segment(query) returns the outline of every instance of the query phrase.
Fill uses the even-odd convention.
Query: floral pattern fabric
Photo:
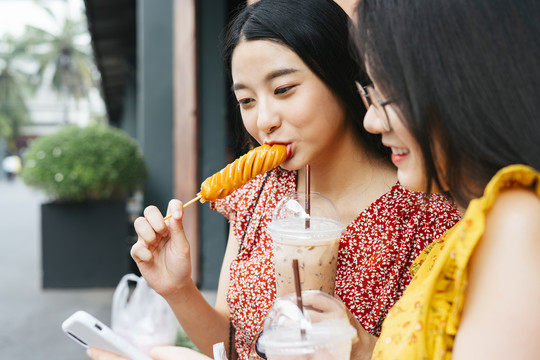
[[[401,295],[411,279],[408,268],[424,247],[439,237],[459,220],[459,214],[454,204],[443,195],[433,195],[428,203],[423,194],[408,191],[398,183],[369,206],[349,225],[341,238],[335,291],[366,330],[378,336],[380,326],[389,309]],[[273,211],[280,199],[287,194],[296,190],[296,173],[277,168],[270,172],[262,191],[260,191],[266,175],[259,176],[224,199],[211,203],[211,208],[224,214],[232,224],[234,235],[241,245],[241,251],[231,264],[229,289],[227,299],[231,313],[231,320],[236,330],[235,345],[240,359],[246,359],[251,343],[263,325],[266,314],[276,298],[272,242],[266,228],[271,219]],[[258,201],[254,210],[257,197]]]
[[[540,173],[529,167],[521,165],[512,165],[501,170],[495,175],[487,186],[482,197],[471,202],[462,220],[437,241],[426,248],[411,267],[414,277],[404,295],[391,309],[383,325],[382,332],[374,350],[373,359],[451,359],[454,339],[459,327],[461,313],[465,299],[469,260],[478,242],[484,233],[486,216],[500,192],[506,189],[517,187],[532,188],[540,198]]]

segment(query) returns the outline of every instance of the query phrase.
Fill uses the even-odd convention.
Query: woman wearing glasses
[[[414,263],[415,276],[403,296],[393,307],[385,320],[373,359],[533,359],[540,353],[540,188],[540,45],[540,7],[536,0],[452,0],[395,0],[361,0],[358,10],[358,47],[374,85],[359,88],[373,104],[365,117],[365,126],[368,131],[382,136],[382,143],[393,150],[392,160],[398,170],[398,180],[409,189],[427,191],[448,190],[464,213],[462,221],[426,250]]]
[[[321,192],[335,204],[347,229],[341,238],[335,291],[350,311],[357,326],[370,332],[363,339],[372,346],[388,310],[401,295],[411,278],[408,268],[422,249],[455,224],[460,217],[454,204],[441,194],[426,202],[423,194],[405,190],[396,180],[395,168],[390,161],[388,151],[381,146],[379,137],[368,133],[361,126],[366,111],[354,82],[359,68],[343,42],[349,37],[347,16],[336,3],[326,0],[262,0],[240,12],[227,31],[224,53],[244,127],[258,144],[286,144],[291,155],[280,167],[258,177],[227,197],[212,204],[212,208],[224,214],[230,221],[230,234],[221,274],[216,305],[212,307],[203,299],[189,275],[190,265],[187,241],[181,228],[181,202],[172,200],[169,210],[173,217],[165,222],[156,208],[148,208],[136,224],[139,240],[132,253],[149,284],[169,302],[187,334],[205,354],[212,354],[212,344],[223,342],[242,359],[247,359],[268,310],[275,300],[275,280],[271,239],[266,228],[277,202],[290,191],[304,191],[305,165],[311,165],[311,191]],[[369,344],[361,349],[369,353]]]

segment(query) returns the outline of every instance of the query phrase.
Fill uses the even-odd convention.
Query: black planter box
[[[43,288],[72,288],[95,287],[111,287],[116,286],[121,277],[128,272],[129,247],[128,242],[128,218],[125,201],[116,202],[66,203],[49,203],[41,205]]]

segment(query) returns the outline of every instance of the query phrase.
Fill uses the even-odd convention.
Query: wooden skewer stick
[[[202,198],[202,196],[200,193],[196,195],[198,196],[194,198],[183,205],[183,208],[185,208],[191,204]]]
[[[183,208],[185,208],[191,204],[202,198],[202,195],[200,194],[198,194],[197,197],[194,198],[183,205]],[[170,214],[163,219],[165,220],[169,219],[172,215],[173,214]]]

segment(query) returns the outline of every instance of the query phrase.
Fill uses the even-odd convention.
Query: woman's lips
[[[287,160],[291,158],[293,154],[292,147],[292,143],[291,145],[290,143],[286,145],[287,149]]]
[[[402,161],[406,158],[409,153],[409,150],[407,149],[401,148],[391,147],[392,155],[391,154],[391,159],[394,164],[396,164]]]
[[[391,157],[391,159],[394,164],[398,164],[400,162],[404,160],[407,155],[400,155],[392,154]]]

